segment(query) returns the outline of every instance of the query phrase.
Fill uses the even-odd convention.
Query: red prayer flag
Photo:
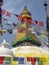
[[[5,15],[4,14],[7,12],[5,10],[1,10],[1,14]]]
[[[36,62],[31,62],[31,65],[36,65]]]
[[[9,16],[10,18],[11,14],[10,12],[6,12],[6,16]]]
[[[34,22],[40,26],[44,26],[44,23],[40,21],[34,20]]]
[[[36,58],[31,58],[32,63],[33,61],[36,62]]]
[[[31,57],[27,57],[27,61],[31,61]]]
[[[11,15],[11,13],[4,10],[2,10],[1,9],[0,14],[4,14],[2,15],[6,14],[6,16],[10,17]]]
[[[44,26],[44,23],[43,22],[39,22],[39,26]]]
[[[32,63],[30,64],[32,65],[36,65],[36,58],[28,57],[27,56],[27,61]]]
[[[18,15],[13,13],[17,18],[18,16],[18,20],[22,21],[22,17]]]
[[[0,64],[3,64],[4,62],[4,57],[0,57]]]
[[[31,58],[31,63],[32,65],[36,65],[36,58]]]

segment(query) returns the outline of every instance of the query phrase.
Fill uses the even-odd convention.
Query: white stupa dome
[[[21,46],[19,47],[18,47],[11,49],[13,52],[15,57],[49,57],[49,52],[41,47],[29,46]]]
[[[13,52],[9,49],[9,45],[4,39],[3,43],[0,44],[0,56],[13,56]]]

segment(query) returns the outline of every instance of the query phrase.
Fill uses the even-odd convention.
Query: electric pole
[[[44,0],[44,4],[46,15],[46,26],[48,34],[47,37],[48,35],[48,44],[49,42],[49,18],[48,14],[47,7],[48,6],[46,0]]]

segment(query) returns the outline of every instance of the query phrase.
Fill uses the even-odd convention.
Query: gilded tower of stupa
[[[29,46],[36,45],[40,46],[41,44],[39,40],[36,35],[32,29],[32,18],[31,14],[28,10],[26,6],[25,6],[20,16],[22,17],[21,25],[18,29],[18,33],[17,33],[15,38],[12,44],[13,47],[18,46]]]

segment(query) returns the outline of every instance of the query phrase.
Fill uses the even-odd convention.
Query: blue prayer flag
[[[23,57],[21,58],[18,59],[18,64],[24,64],[24,58]]]
[[[15,61],[18,61],[18,57],[13,57],[14,62]]]

